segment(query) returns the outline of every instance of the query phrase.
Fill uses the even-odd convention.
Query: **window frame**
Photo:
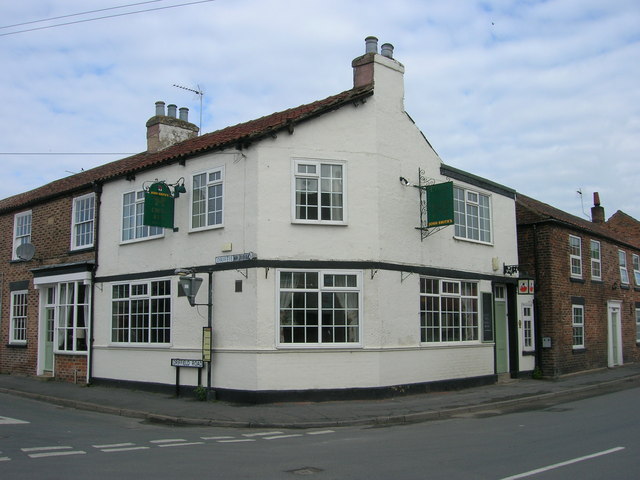
[[[275,276],[276,288],[276,347],[280,349],[337,349],[353,349],[362,348],[363,324],[363,301],[364,297],[363,272],[359,270],[288,269],[278,269]],[[325,294],[350,294],[357,294],[357,307],[345,308],[344,323],[336,322],[335,313],[331,317],[335,323],[329,324],[323,324],[324,313],[335,312],[335,305],[331,307],[323,305]],[[316,312],[317,316],[316,324],[311,323],[297,324],[305,327],[305,338],[307,334],[306,329],[316,330],[317,341],[302,342],[290,341],[285,341],[286,330],[290,326],[290,336],[293,341],[295,334],[295,321],[293,317],[295,310],[304,311],[305,322],[308,317],[307,312]],[[305,282],[307,274],[317,274],[317,287],[312,287],[296,288],[294,284],[290,287],[282,287],[282,274],[292,274],[292,284],[294,275],[305,274]],[[344,337],[348,338],[350,330],[356,329],[357,341],[323,341],[325,328],[330,329],[334,338],[343,324],[344,326]],[[356,286],[330,286],[324,285],[324,280],[330,276],[355,277]],[[305,294],[305,304],[303,308],[295,308],[293,294],[290,298],[290,308],[284,309],[288,306],[283,304],[283,300],[288,293]],[[306,295],[316,293],[315,307],[306,307],[307,300]],[[349,324],[347,309],[357,314],[356,325]],[[287,310],[291,310],[291,322],[282,323],[282,319]],[[332,296],[332,300],[335,300],[336,296]]]
[[[144,190],[130,190],[122,193],[122,204],[120,220],[120,244],[126,244],[150,240],[164,237],[164,227],[148,226],[144,225]],[[129,218],[133,218],[134,226],[125,228],[125,221]],[[133,215],[129,215],[125,217],[125,208],[130,207],[133,205]],[[134,203],[125,203],[126,196],[134,195]],[[125,231],[133,231],[133,238],[125,238]],[[140,235],[137,233],[141,230],[147,234]]]
[[[191,188],[192,186],[189,216],[189,231],[192,232],[215,229],[224,227],[225,219],[225,182],[225,165],[213,168],[196,172],[191,175]],[[213,198],[218,199],[221,205],[219,210],[210,211],[209,206],[210,201],[209,194],[210,188],[220,187],[221,193]],[[195,205],[197,200],[202,202],[204,206],[204,212],[196,214],[204,216],[204,225],[194,226],[195,214]],[[209,224],[209,218],[211,214],[217,214],[219,211],[220,221]],[[205,181],[202,187],[195,187],[196,178],[205,175]],[[202,200],[196,198],[196,191],[205,190],[205,198]],[[219,178],[211,180],[210,175],[220,174]]]
[[[601,249],[601,245],[600,241],[590,240],[590,253],[591,275],[592,280],[602,280],[602,270]],[[598,245],[596,249],[594,249],[594,245]],[[594,253],[597,254],[594,257]],[[597,268],[597,274],[595,272]]]
[[[480,287],[477,281],[420,276],[419,281],[419,315],[420,345],[425,346],[481,344],[480,305]],[[450,340],[443,340],[443,330],[448,326],[444,324],[442,313],[449,319],[452,314],[455,325],[449,325],[447,329],[453,332],[457,329],[459,334],[458,339]],[[427,282],[437,282],[439,292],[435,293],[426,291]],[[472,339],[463,339],[464,331],[475,331]],[[433,315],[437,313],[438,319],[432,318],[434,325],[428,325],[429,314]],[[430,332],[438,332],[438,340],[430,340]],[[469,288],[475,289],[475,295],[465,295],[465,290]],[[474,325],[469,327],[468,319],[469,314]],[[475,309],[469,309],[469,301],[472,307],[475,300]],[[449,308],[458,306],[456,311]],[[463,309],[465,304],[468,310]],[[452,288],[458,291],[451,291]],[[433,302],[437,302],[436,306]]]
[[[640,255],[636,254],[632,254],[632,262],[635,285],[639,287],[640,287]]]
[[[173,317],[172,280],[168,278],[157,278],[153,279],[111,283],[111,309],[110,344],[122,346],[170,346],[172,341]],[[153,284],[161,284],[165,286],[164,294],[153,295]],[[127,286],[127,296],[115,296],[116,289]],[[162,337],[165,341],[152,341],[154,329],[157,333],[163,332],[161,336],[156,334],[156,338]],[[144,309],[138,313],[139,318],[133,318],[136,314],[136,308],[132,308],[132,304],[136,304]],[[146,293],[134,293],[133,290],[146,286]],[[154,303],[158,306],[169,306],[163,310],[158,309],[151,311]],[[166,324],[161,326],[157,321],[164,316]],[[147,340],[132,340],[132,338],[139,338],[140,335]],[[142,326],[137,325],[136,321],[142,321]],[[156,327],[154,327],[154,317],[156,317]],[[122,309],[116,307],[127,305]],[[126,337],[125,341],[120,339]]]
[[[572,306],[572,313],[571,317],[572,323],[572,349],[576,350],[585,348],[585,306],[580,304],[575,304],[575,302]],[[580,342],[576,343],[576,338],[580,338]],[[577,314],[578,310],[580,312],[579,317]],[[577,329],[580,333],[578,334],[576,333]],[[581,321],[576,321],[579,319]]]
[[[454,238],[488,245],[492,245],[494,240],[493,215],[493,206],[492,195],[458,185],[454,185]],[[470,231],[477,231],[477,239]],[[481,199],[486,199],[486,205],[482,205]],[[470,209],[478,209],[475,213],[470,212]],[[464,205],[464,212],[461,211],[460,205]],[[486,216],[481,216],[482,211],[486,211]],[[459,197],[460,192],[462,192],[462,201]],[[473,199],[474,194],[478,199]],[[488,236],[488,240],[482,236]]]
[[[27,243],[31,243],[33,219],[32,210],[25,211],[15,214],[14,218],[13,243],[12,260],[19,260],[17,253],[18,246]],[[28,233],[24,233],[18,234],[19,227],[20,228],[28,229]],[[20,225],[21,220],[26,218],[29,219],[27,223]]]
[[[28,290],[18,290],[14,291],[11,291],[10,302],[9,331],[9,345],[26,345],[28,340],[28,302],[29,298],[28,294]]]
[[[88,345],[91,304],[91,286],[82,281],[59,282],[51,287],[54,291],[54,302],[50,303],[48,297],[45,306],[45,310],[54,308],[54,354],[88,354]],[[68,294],[70,286],[73,289],[71,299]],[[83,290],[84,295],[81,300],[78,293]],[[79,319],[83,320],[84,326],[79,326]],[[68,324],[71,318],[72,324]]]
[[[532,302],[522,303],[521,309],[522,321],[522,341],[523,351],[530,352],[535,351],[535,328],[533,304]],[[526,310],[528,309],[530,312],[527,316]]]
[[[636,303],[635,311],[636,327],[636,343],[640,345],[640,304]]]
[[[627,260],[625,251],[618,249],[618,261],[620,274],[620,278],[621,284],[626,285],[630,284],[629,274],[627,268]]]
[[[572,278],[583,279],[582,256],[582,238],[574,235],[569,235],[569,255],[570,275]],[[572,243],[572,241],[577,241],[577,244]],[[577,271],[573,271],[575,266]]]
[[[291,190],[291,222],[297,224],[326,225],[346,225],[348,222],[348,211],[347,188],[348,184],[347,173],[347,162],[343,160],[294,158],[292,159]],[[311,204],[305,206],[317,209],[317,218],[299,218],[298,213],[298,179],[317,180],[317,188],[315,194],[317,198],[315,205]],[[337,195],[333,191],[329,192],[322,192],[323,181],[330,182],[333,189],[333,184],[332,180],[341,180],[341,190],[340,192],[342,204],[338,207],[333,206],[331,195]],[[323,176],[323,167],[340,167],[341,171],[341,178]],[[328,209],[330,213],[334,210],[340,211],[342,219],[323,219],[323,209]],[[310,166],[315,167],[315,172],[302,172],[298,170],[301,165]],[[323,197],[324,194],[329,195],[330,203],[323,203]]]
[[[73,198],[71,226],[71,250],[76,250],[88,248],[92,248],[94,246],[95,238],[95,215],[96,211],[95,206],[95,193],[92,193]],[[79,221],[77,217],[82,212],[88,211],[86,210],[91,210],[90,218],[83,219]],[[89,209],[81,209],[82,207],[78,205],[91,199],[91,205]],[[90,241],[86,243],[77,242],[79,237],[90,236]],[[78,235],[78,229],[85,225],[88,225],[88,232],[83,232]]]

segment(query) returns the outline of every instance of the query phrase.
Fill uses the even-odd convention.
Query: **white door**
[[[621,301],[608,301],[608,366],[611,367],[621,365],[623,364],[621,316]]]

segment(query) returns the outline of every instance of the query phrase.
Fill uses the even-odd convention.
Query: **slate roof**
[[[224,128],[220,130],[189,139],[154,153],[143,152],[90,169],[74,175],[57,180],[33,190],[0,200],[0,214],[24,208],[58,197],[71,194],[77,191],[89,189],[95,184],[100,184],[114,179],[128,176],[140,171],[186,160],[191,157],[232,147],[245,148],[254,142],[271,137],[283,130],[292,133],[295,125],[361,100],[373,94],[373,84],[351,89],[318,101],[271,114],[257,119]]]
[[[517,225],[528,225],[537,223],[554,222],[562,224],[569,228],[577,230],[582,230],[597,236],[607,238],[615,242],[631,246],[635,248],[640,248],[640,240],[637,236],[629,235],[628,232],[622,231],[609,223],[613,219],[623,215],[634,221],[636,224],[640,223],[631,217],[619,211],[607,222],[603,223],[594,223],[589,220],[578,217],[570,214],[552,206],[522,194],[518,193],[516,199],[516,221]]]

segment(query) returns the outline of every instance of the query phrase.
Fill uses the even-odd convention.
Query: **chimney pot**
[[[188,121],[188,115],[189,109],[185,107],[181,107],[179,110],[179,119],[184,121]]]
[[[600,201],[599,194],[598,192],[594,192],[593,196],[594,202],[594,206],[600,206]]]
[[[155,104],[156,108],[155,115],[158,116],[164,116],[165,114],[165,102],[161,101],[157,101]]]
[[[167,116],[171,117],[176,118],[177,114],[177,106],[174,104],[169,104],[167,107]]]
[[[365,53],[377,53],[378,43],[378,38],[374,36],[368,36],[365,40]]]
[[[382,45],[381,50],[381,55],[391,59],[393,58],[393,52],[394,48],[392,44],[388,43],[386,43]]]

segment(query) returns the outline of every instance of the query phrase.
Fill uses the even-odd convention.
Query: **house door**
[[[608,366],[611,367],[621,365],[623,364],[622,345],[621,319],[621,302],[617,301],[608,301]]]
[[[505,285],[495,285],[494,290],[495,333],[496,357],[496,373],[499,374],[509,372],[508,328],[507,325],[507,302],[506,289]]]
[[[46,372],[53,372],[54,346],[55,312],[55,308],[50,305],[54,302],[55,296],[55,287],[49,287],[46,291],[46,298],[44,312],[43,311],[44,321],[43,370]]]

